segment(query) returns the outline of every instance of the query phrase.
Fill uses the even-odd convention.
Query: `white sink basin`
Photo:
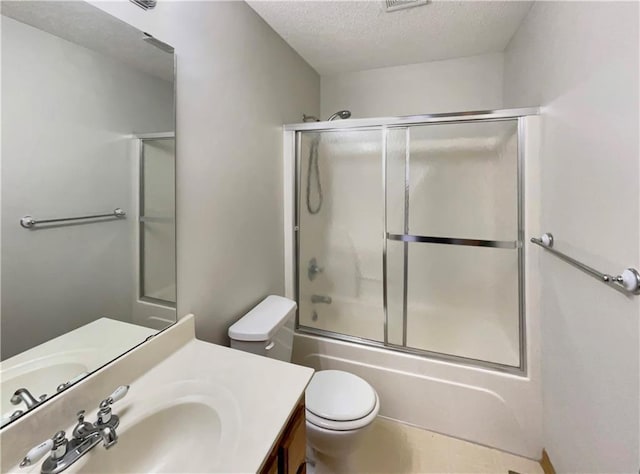
[[[151,473],[210,472],[210,460],[219,455],[222,427],[221,419],[216,410],[202,403],[190,402],[168,407],[141,420],[121,433],[117,444],[107,451],[99,444],[87,456],[81,471],[96,473]]]
[[[120,418],[120,424],[117,429],[118,443],[107,450],[100,443],[73,465],[67,472],[114,473],[183,473],[214,472],[222,456],[233,455],[238,448],[238,430],[241,421],[237,404],[230,392],[223,387],[194,381],[185,381],[164,386],[161,394],[155,394],[150,397],[142,395],[127,405],[124,400],[113,405],[113,410]],[[167,398],[172,398],[172,402],[167,403]]]

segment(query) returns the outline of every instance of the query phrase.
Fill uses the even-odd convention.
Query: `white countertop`
[[[67,400],[60,400],[67,412],[90,407],[83,400],[98,389],[107,395],[115,381],[132,385],[127,396],[113,405],[113,413],[120,416],[118,445],[107,451],[100,444],[66,470],[70,473],[87,472],[97,465],[106,472],[176,472],[176,461],[181,472],[249,473],[258,471],[269,454],[313,375],[312,369],[196,340],[193,336],[153,365],[131,379],[126,376],[136,363],[136,352],[141,355],[155,353],[171,343],[171,328],[152,339],[148,349],[143,345],[118,362],[100,380],[100,371],[87,379],[83,397],[83,382],[73,389]],[[189,407],[164,423],[147,426],[146,431],[136,429],[158,413],[166,413],[176,407]],[[14,441],[26,445],[23,439],[30,432],[29,427],[38,426],[35,413],[23,428],[15,426]],[[26,469],[9,468],[10,472],[39,473],[39,462]],[[193,320],[178,322],[177,331],[192,331]],[[65,416],[66,423],[58,427],[71,433],[74,420]],[[96,420],[96,409],[88,411],[86,420]],[[122,457],[135,460],[118,465]],[[209,422],[212,429],[215,435],[208,435]],[[212,406],[213,411],[199,407]],[[181,330],[180,325],[192,328]],[[149,430],[148,426],[161,427]],[[47,433],[37,437],[46,438]]]
[[[127,429],[128,419],[137,418],[144,410],[135,400],[137,394],[148,393],[150,397],[154,391],[168,395],[177,389],[176,396],[181,397],[193,392],[213,390],[213,396],[226,398],[227,409],[235,413],[220,413],[231,424],[236,424],[223,452],[213,453],[210,466],[203,466],[202,472],[246,473],[257,472],[268,455],[315,371],[309,368],[279,361],[196,340],[192,340],[137,380],[132,383],[129,396],[118,405],[114,405],[114,413],[124,409],[128,414],[121,417],[120,431]],[[205,445],[199,449],[208,449]]]

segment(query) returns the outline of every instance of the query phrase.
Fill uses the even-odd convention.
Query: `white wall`
[[[303,113],[319,114],[319,78],[313,69],[303,60],[244,2],[159,2],[155,9],[145,12],[129,2],[95,2],[95,5],[170,44],[176,48],[178,74],[177,87],[177,219],[178,261],[178,313],[196,313],[197,336],[203,340],[226,343],[228,326],[269,293],[283,294],[282,124],[301,121]]]
[[[638,3],[537,2],[505,52],[505,105],[509,107],[536,104],[543,106],[543,126],[541,174],[542,197],[541,214],[543,231],[554,232],[557,248],[603,271],[619,272],[628,266],[640,267],[639,145],[638,140],[639,118]],[[542,282],[542,349],[544,424],[544,443],[558,472],[637,472],[639,465],[639,334],[640,298],[626,297],[550,255],[540,251]]]
[[[3,16],[2,21],[2,236],[3,243],[2,264],[2,355],[3,359],[103,316],[130,321],[133,288],[133,248],[131,236],[136,226],[131,217],[135,215],[129,146],[131,133],[172,129],[172,84],[134,70],[102,55]],[[129,219],[28,231],[19,226],[19,219],[27,213],[39,218],[80,215],[111,210],[119,206],[129,212]]]
[[[502,107],[502,85],[503,57],[502,52],[482,55],[439,61],[331,75],[321,76],[321,111],[323,120],[338,110],[350,109],[354,118],[421,114],[494,109]]]

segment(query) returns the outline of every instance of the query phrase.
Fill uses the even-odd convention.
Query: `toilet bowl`
[[[307,442],[314,452],[318,452],[328,457],[337,458],[348,455],[356,448],[364,433],[375,419],[379,411],[379,397],[373,388],[361,378],[351,373],[335,370],[323,370],[315,373],[305,393],[306,401],[306,420]]]
[[[340,458],[352,452],[379,412],[379,398],[373,387],[360,377],[344,371],[334,370],[324,370],[314,373],[305,393],[307,443],[312,453],[318,453],[331,458]],[[295,302],[287,298],[270,295],[228,329],[228,334],[233,348],[289,362],[291,358],[294,332],[293,328],[296,306]]]

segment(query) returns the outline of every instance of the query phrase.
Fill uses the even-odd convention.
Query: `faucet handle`
[[[105,408],[114,403],[120,400],[126,396],[130,387],[129,385],[122,385],[117,388],[107,399],[103,400],[100,404],[100,408]]]
[[[64,457],[67,452],[68,441],[64,431],[58,431],[53,437],[41,443],[34,447],[28,452],[19,465],[21,468],[26,467],[40,460],[45,455],[50,452],[51,454],[51,459],[55,461]]]
[[[30,465],[40,460],[43,456],[52,451],[54,447],[54,442],[52,438],[41,443],[34,447],[30,450],[28,452],[19,465],[22,468]]]
[[[11,421],[16,418],[24,412],[21,410],[17,410],[12,413],[8,413],[1,417],[0,420],[0,428],[4,427],[7,424]]]
[[[110,400],[110,404],[115,403],[115,402],[120,400],[125,397],[129,390],[130,386],[128,385],[123,385],[121,386],[120,386],[111,394],[109,398]]]
[[[97,421],[96,426],[103,426],[111,421],[113,416],[115,418],[115,422],[117,427],[118,419],[112,413],[110,405],[120,400],[125,397],[128,392],[130,385],[124,385],[119,387],[107,398],[102,401],[99,406],[98,417]]]

